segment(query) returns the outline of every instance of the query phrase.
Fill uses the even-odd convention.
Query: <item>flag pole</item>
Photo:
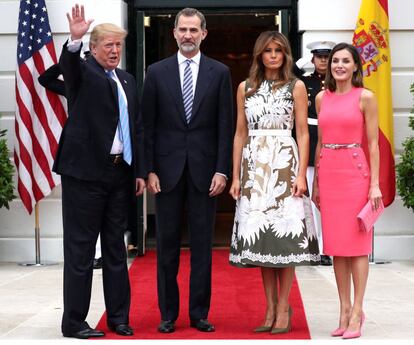
[[[40,243],[40,232],[39,211],[39,203],[38,201],[35,205],[35,261],[22,262],[18,264],[21,266],[34,266],[38,267],[45,266],[56,265],[57,263],[58,262],[45,261],[41,262]]]

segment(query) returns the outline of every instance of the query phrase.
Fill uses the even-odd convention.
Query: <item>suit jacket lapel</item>
[[[87,63],[94,67],[94,68],[99,75],[103,75],[102,76],[107,78],[110,85],[111,86],[112,94],[116,103],[118,103],[117,98],[117,85],[115,81],[110,78],[108,78],[103,67],[97,62],[93,56],[92,56],[88,58],[88,60],[84,63]],[[119,79],[119,77],[118,73],[116,73],[118,77]]]
[[[178,64],[177,53],[170,58],[169,63],[165,67],[166,71],[165,72],[165,77],[167,85],[175,104],[177,108],[181,118],[186,125],[185,113],[182,92],[181,88],[179,68]]]
[[[193,104],[191,122],[197,114],[200,104],[203,99],[211,81],[212,76],[211,73],[211,66],[208,61],[202,53],[201,55],[200,64],[199,69]]]
[[[134,96],[132,93],[134,89],[130,87],[122,72],[122,70],[116,69],[115,71],[124,91],[127,99],[128,114],[129,120],[129,124],[131,135],[134,135],[131,131],[134,126],[134,119],[135,109],[132,108],[133,104],[134,104],[133,100]],[[114,83],[111,82],[111,87],[113,83],[114,84],[117,91],[117,87],[116,82]],[[117,100],[117,105],[118,103],[118,98]]]
[[[121,70],[116,69],[115,71],[119,81],[120,81],[121,84],[127,98],[128,104],[128,105],[130,104],[129,100],[130,100],[132,95],[128,94],[131,89],[128,85],[127,81],[122,74],[122,73],[118,72]],[[115,88],[117,91],[117,86],[115,81]],[[111,83],[112,88],[114,87],[113,83]]]

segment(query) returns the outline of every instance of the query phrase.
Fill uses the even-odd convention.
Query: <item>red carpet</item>
[[[135,259],[129,271],[131,284],[132,298],[130,316],[130,324],[135,333],[133,337],[120,337],[106,328],[106,318],[104,314],[96,328],[106,331],[106,339],[311,339],[298,286],[295,279],[291,292],[291,298],[290,302],[294,312],[292,320],[292,332],[282,335],[271,335],[267,333],[254,333],[252,329],[261,324],[265,311],[265,301],[259,268],[242,269],[231,266],[228,262],[228,249],[215,249],[213,253],[212,299],[209,319],[216,327],[216,331],[212,333],[203,333],[189,327],[188,313],[189,275],[189,262],[190,254],[188,250],[182,250],[179,278],[181,304],[180,309],[180,316],[176,322],[176,332],[169,334],[162,334],[157,331],[160,316],[157,301],[156,276],[156,254],[154,250],[148,251],[146,255]]]

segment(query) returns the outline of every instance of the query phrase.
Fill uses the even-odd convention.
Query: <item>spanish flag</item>
[[[363,66],[364,78],[364,86],[375,93],[378,103],[379,127],[380,172],[380,188],[383,195],[383,201],[385,206],[389,205],[393,202],[395,195],[395,169],[393,139],[393,115],[391,85],[391,66],[389,40],[388,0],[362,0],[353,39],[353,45],[359,50]]]

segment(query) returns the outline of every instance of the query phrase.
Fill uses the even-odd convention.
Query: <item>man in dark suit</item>
[[[307,177],[310,196],[312,193],[312,184],[314,173],[314,169],[315,151],[318,140],[318,122],[315,105],[315,98],[318,93],[325,88],[324,85],[325,76],[328,65],[328,57],[330,52],[335,45],[335,43],[330,41],[316,41],[309,43],[306,47],[311,50],[312,56],[311,61],[315,68],[313,73],[307,74],[299,75],[300,79],[304,82],[308,93],[308,124],[310,141],[309,160],[309,165],[307,169]],[[321,256],[321,264],[327,266],[333,265],[330,257],[326,255],[322,255],[323,251],[322,244],[323,244],[322,233],[317,217],[319,211],[312,202],[313,213],[315,224],[317,228],[318,240]]]
[[[230,73],[228,67],[200,53],[199,48],[207,33],[204,15],[195,9],[187,8],[178,13],[175,20],[174,36],[179,48],[178,53],[150,66],[147,71],[142,98],[142,112],[146,134],[146,155],[148,170],[147,188],[151,193],[156,194],[156,221],[158,298],[161,315],[161,322],[157,330],[163,333],[174,332],[179,310],[179,292],[176,278],[179,266],[181,223],[182,214],[185,207],[187,211],[187,221],[190,241],[191,259],[190,294],[189,308],[190,326],[202,331],[209,332],[214,331],[214,327],[207,319],[210,305],[211,291],[211,281],[212,241],[216,207],[216,198],[224,189],[229,175],[232,147],[233,127],[232,90]]]
[[[65,85],[63,80],[59,79],[62,74],[59,63],[57,63],[52,65],[41,74],[38,78],[39,83],[44,87],[49,90],[62,96],[66,97]],[[94,269],[102,269],[102,262],[100,244],[100,237],[99,235],[96,244],[95,256],[93,266]],[[90,56],[90,51],[84,51],[84,58],[85,60],[89,54]]]
[[[137,87],[133,76],[117,68],[120,58],[126,31],[113,24],[99,24],[91,31],[90,42],[92,56],[83,63],[80,58],[81,41],[93,20],[85,20],[83,6],[76,5],[72,10],[72,15],[67,14],[70,30],[70,39],[65,43],[59,63],[65,82],[69,116],[62,132],[53,170],[61,175],[64,242],[64,309],[62,323],[62,332],[65,337],[86,338],[103,336],[104,332],[90,328],[86,321],[90,300],[96,238],[101,235],[103,266],[103,283],[108,327],[118,334],[127,336],[134,334],[129,325],[130,292],[124,236],[127,224],[128,208],[135,181],[136,194],[142,194],[145,184],[145,177],[142,127],[138,115]]]

